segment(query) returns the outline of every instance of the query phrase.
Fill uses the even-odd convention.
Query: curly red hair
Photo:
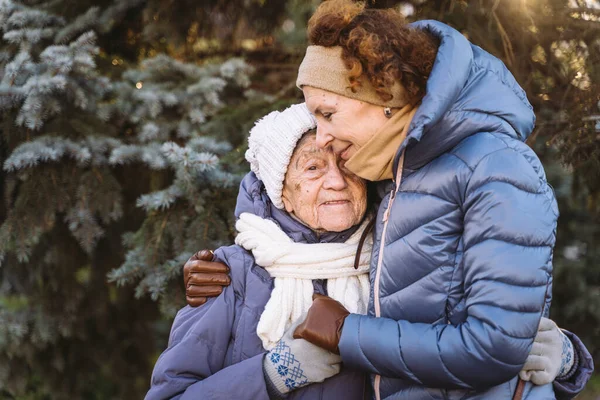
[[[367,9],[363,3],[347,0],[329,0],[321,4],[310,19],[308,25],[308,37],[310,44],[328,47],[339,46],[343,49],[342,56],[350,73],[349,87],[354,91],[360,86],[360,80],[363,76],[370,82],[382,100],[389,101],[394,97],[389,89],[397,82],[401,83],[408,93],[409,101],[416,105],[425,95],[426,83],[434,63],[439,44],[438,40],[426,31],[410,28],[402,15],[394,9]]]

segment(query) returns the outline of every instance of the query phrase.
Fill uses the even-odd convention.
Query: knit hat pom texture
[[[277,208],[283,209],[282,194],[283,184],[290,160],[297,143],[303,135],[310,130],[316,128],[316,120],[304,103],[293,105],[281,112],[274,111],[257,121],[251,131],[248,139],[249,145],[244,157],[250,164],[251,169],[264,184],[270,199]]]

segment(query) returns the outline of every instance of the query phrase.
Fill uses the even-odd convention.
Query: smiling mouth
[[[344,149],[340,154],[340,156],[343,160],[347,161],[349,158],[348,154],[349,150],[352,146],[353,145],[350,145]]]
[[[346,204],[350,202],[349,200],[338,200],[334,201],[328,201],[321,204],[322,205],[330,206],[331,205],[341,205]]]

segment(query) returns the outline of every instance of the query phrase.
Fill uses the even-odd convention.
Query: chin
[[[354,226],[355,225],[354,221],[348,222],[336,221],[332,221],[330,222],[326,222],[322,224],[323,228],[325,231],[334,232],[341,232],[346,230]]]

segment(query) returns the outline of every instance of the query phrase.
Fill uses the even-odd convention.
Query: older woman
[[[315,120],[302,103],[280,113],[273,112],[258,122],[251,132],[247,157],[252,169],[241,184],[235,214],[238,219],[236,245],[217,249],[215,256],[230,268],[232,284],[219,296],[200,308],[186,307],[179,312],[173,324],[168,347],[157,361],[152,378],[152,386],[145,399],[264,399],[289,395],[289,399],[363,399],[369,386],[363,373],[340,370],[341,358],[302,339],[292,339],[292,332],[311,305],[313,293],[326,294],[338,300],[353,312],[366,313],[369,293],[368,280],[370,241],[364,244],[365,254],[354,269],[355,256],[359,239],[365,228],[366,198],[365,182],[341,166],[340,159],[331,150],[318,149],[315,142]]]
[[[372,293],[368,316],[348,312],[336,303],[322,298],[316,300],[296,335],[342,355],[344,365],[372,373],[376,398],[512,398],[517,387],[518,373],[526,360],[530,371],[520,376],[544,385],[521,387],[519,394],[528,398],[571,398],[583,388],[593,368],[589,354],[575,336],[568,334],[576,345],[576,360],[552,365],[556,346],[570,343],[553,323],[539,320],[550,310],[552,258],[558,212],[551,187],[547,184],[543,168],[533,151],[523,143],[534,127],[534,114],[524,92],[501,62],[467,40],[458,31],[436,21],[423,21],[409,26],[394,10],[370,10],[349,1],[331,0],[322,4],[309,23],[309,46],[297,80],[317,121],[317,144],[340,155],[348,169],[367,180],[381,181],[387,192],[377,216],[371,273]]]

